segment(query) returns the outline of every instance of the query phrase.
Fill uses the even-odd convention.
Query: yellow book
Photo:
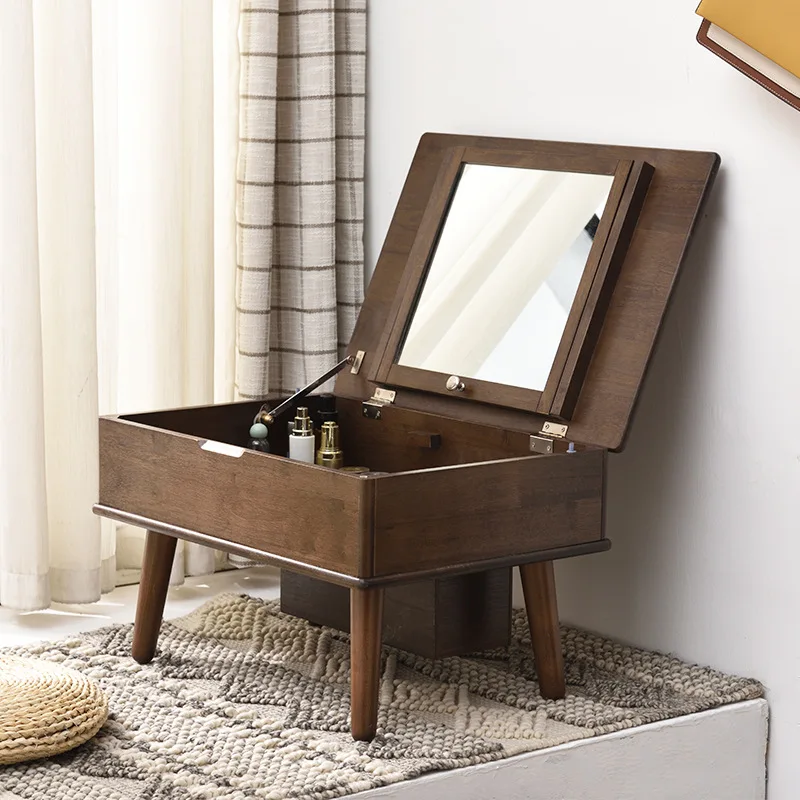
[[[697,10],[698,14],[791,73],[800,78],[800,0],[702,0]]]

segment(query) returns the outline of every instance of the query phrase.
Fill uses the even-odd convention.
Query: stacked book
[[[703,18],[697,38],[701,44],[787,103],[800,111],[800,0],[702,0],[696,12]]]

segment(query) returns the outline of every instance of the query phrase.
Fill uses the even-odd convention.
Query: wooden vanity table
[[[354,738],[370,740],[376,731],[382,640],[436,657],[502,644],[509,637],[510,567],[520,567],[540,689],[546,698],[565,695],[553,566],[556,559],[604,550],[604,483],[607,452],[620,450],[675,279],[720,160],[714,153],[428,134],[420,141],[348,351],[352,359],[337,378],[334,391],[346,463],[368,465],[372,471],[363,476],[289,460],[285,417],[270,428],[271,455],[243,448],[261,403],[250,402],[102,418],[100,422],[100,498],[96,513],[148,529],[132,653],[142,663],[153,659],[177,537],[274,563],[284,569],[284,607],[318,622],[345,627],[348,596],[351,637],[351,725]],[[312,395],[301,402],[313,411],[320,399]]]

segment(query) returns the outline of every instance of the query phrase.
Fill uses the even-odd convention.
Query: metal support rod
[[[355,359],[354,355],[348,355],[329,370],[309,384],[301,389],[274,408],[270,410],[265,406],[261,408],[256,416],[254,421],[263,423],[269,425],[281,414],[288,410],[295,403],[308,395],[314,390],[344,369],[347,365],[352,364]]]

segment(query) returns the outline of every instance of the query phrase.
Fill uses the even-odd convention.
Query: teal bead
[[[267,426],[262,423],[256,423],[251,426],[250,431],[249,431],[251,438],[258,439],[263,439],[267,438],[268,434],[268,430]]]

